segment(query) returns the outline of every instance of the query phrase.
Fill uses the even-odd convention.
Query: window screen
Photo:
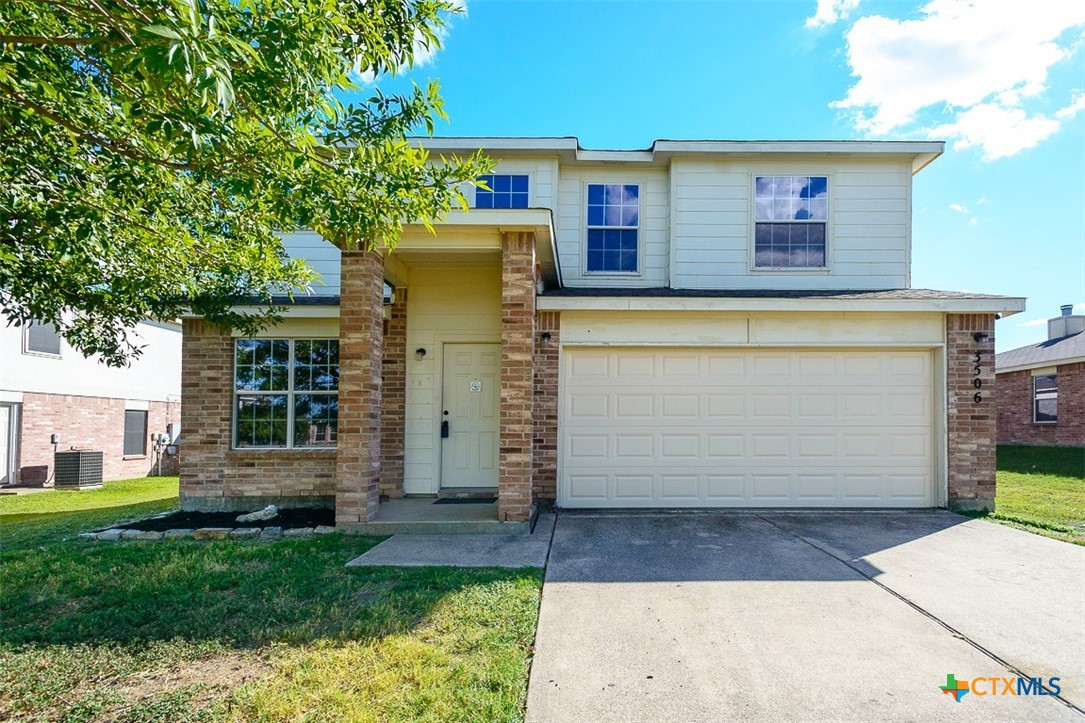
[[[146,451],[147,419],[147,411],[137,410],[125,410],[123,454],[129,456],[144,455]]]
[[[26,351],[31,352],[55,355],[61,355],[61,342],[55,326],[50,323],[39,324],[33,322],[27,327],[26,338]]]

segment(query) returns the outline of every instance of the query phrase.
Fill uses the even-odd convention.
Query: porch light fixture
[[[426,349],[421,347],[416,350],[415,355],[416,353],[416,359],[420,361],[424,360],[427,353]]]
[[[541,333],[540,338],[541,345],[545,346],[548,345],[552,337],[550,332],[545,331]]]
[[[990,338],[989,334],[985,332],[975,332],[973,335],[974,340],[978,343],[982,343]]]

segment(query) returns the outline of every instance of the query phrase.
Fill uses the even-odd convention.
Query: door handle
[[[450,434],[450,426],[448,420],[444,420],[441,424],[441,439],[449,438]]]

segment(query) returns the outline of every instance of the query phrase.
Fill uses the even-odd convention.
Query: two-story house
[[[46,486],[54,481],[54,454],[80,448],[102,452],[103,480],[142,477],[159,471],[158,458],[151,438],[177,430],[180,419],[181,327],[177,322],[144,322],[133,329],[133,342],[143,347],[143,353],[126,368],[109,367],[69,346],[52,324],[0,325],[0,485]],[[174,456],[164,456],[162,472],[176,473]],[[6,320],[0,308],[0,322]]]
[[[524,521],[538,502],[573,508],[773,507],[978,508],[993,506],[995,435],[993,336],[995,318],[1024,309],[1024,299],[911,288],[911,179],[944,150],[938,142],[805,142],[657,141],[646,151],[583,150],[575,138],[449,138],[420,141],[435,153],[469,153],[481,148],[499,162],[485,189],[467,188],[471,211],[451,213],[433,232],[409,223],[396,249],[340,251],[312,233],[298,232],[285,239],[290,253],[310,260],[326,284],[291,305],[282,324],[256,339],[244,339],[195,319],[185,320],[183,377],[185,444],[181,491],[186,509],[251,509],[267,503],[335,506],[339,526],[358,530],[381,515],[381,499],[490,491],[500,521]]]

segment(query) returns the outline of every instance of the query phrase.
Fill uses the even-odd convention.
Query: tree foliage
[[[389,96],[356,78],[377,79],[412,65],[417,49],[438,46],[446,13],[458,11],[452,0],[1,0],[0,9],[0,306],[10,323],[51,321],[76,348],[119,365],[140,351],[127,332],[143,318],[173,318],[188,309],[215,322],[251,333],[277,316],[271,298],[312,282],[312,271],[285,256],[277,232],[308,226],[344,249],[396,243],[403,220],[434,221],[463,200],[457,185],[489,169],[484,157],[434,159],[405,140],[412,132],[431,132],[444,113],[436,82]],[[238,312],[234,304],[259,299],[261,311]],[[347,94],[367,99],[346,104]]]

